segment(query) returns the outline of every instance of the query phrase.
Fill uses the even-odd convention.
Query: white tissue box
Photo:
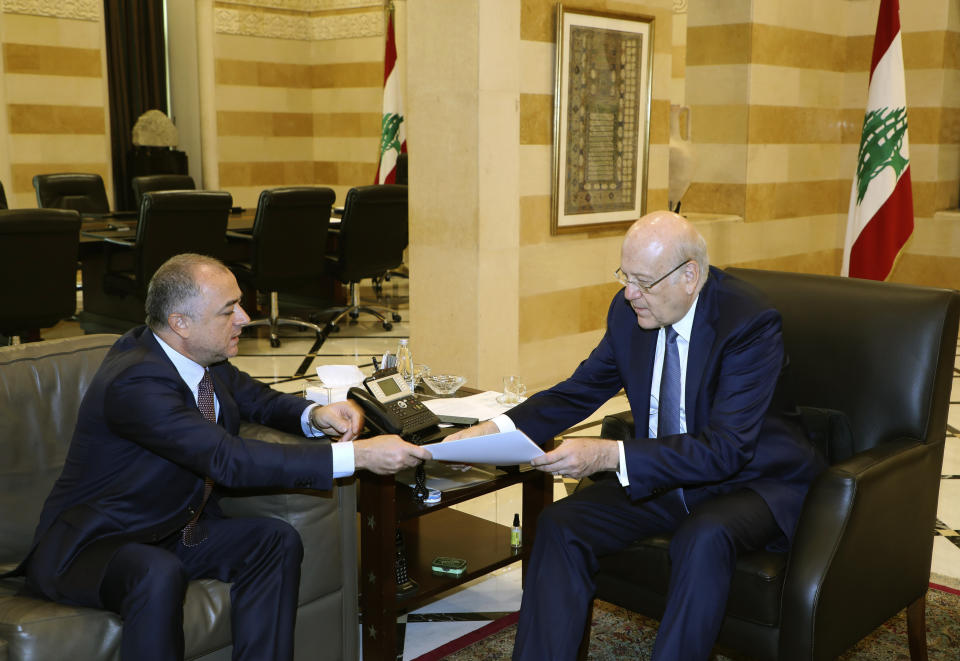
[[[324,405],[335,402],[346,400],[350,386],[338,387],[333,388],[321,386],[308,386],[305,390],[305,398],[313,401],[319,404]]]
[[[364,375],[356,365],[323,365],[317,367],[317,378],[310,378],[304,391],[305,398],[323,405],[346,400],[349,389],[355,386],[362,387]]]

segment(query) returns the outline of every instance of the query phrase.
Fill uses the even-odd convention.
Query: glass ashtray
[[[423,377],[423,381],[436,393],[440,395],[450,395],[455,393],[466,381],[466,377],[457,375],[443,374],[428,374]]]

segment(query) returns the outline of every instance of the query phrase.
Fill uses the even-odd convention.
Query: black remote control
[[[466,417],[447,415],[437,414],[441,424],[451,424],[469,426],[477,424],[479,420],[474,417]]]

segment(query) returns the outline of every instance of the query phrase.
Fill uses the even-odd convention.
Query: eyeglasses
[[[649,294],[654,287],[672,274],[687,264],[691,260],[687,259],[656,280],[648,284],[642,283],[634,279],[629,278],[626,273],[623,272],[622,268],[618,268],[615,273],[615,279],[624,286],[632,286],[638,288],[645,294]]]

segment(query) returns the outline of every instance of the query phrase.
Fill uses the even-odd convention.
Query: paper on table
[[[434,460],[468,463],[481,463],[497,465],[511,465],[529,462],[533,458],[544,453],[523,431],[516,430],[481,436],[471,437],[431,444],[423,447],[429,450]]]
[[[513,406],[497,403],[496,398],[502,393],[494,391],[487,391],[465,397],[442,398],[422,400],[425,405],[437,415],[450,415],[476,418],[480,421],[488,420],[509,410]]]

